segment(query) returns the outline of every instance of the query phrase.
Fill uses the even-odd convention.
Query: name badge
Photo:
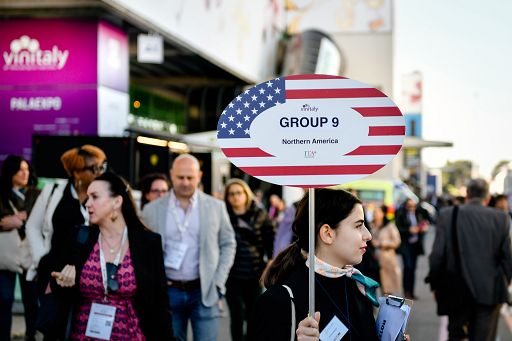
[[[188,248],[188,245],[180,242],[181,243],[173,243],[170,248],[169,253],[169,257],[167,257],[168,262],[167,264],[170,268],[175,270],[179,270],[181,266]]]
[[[88,320],[85,335],[91,337],[103,340],[110,340],[112,330],[115,317],[116,306],[113,306],[100,304],[96,303],[92,303],[91,309]]]
[[[335,315],[330,322],[325,327],[320,334],[320,340],[325,341],[340,341],[347,332],[348,329]]]

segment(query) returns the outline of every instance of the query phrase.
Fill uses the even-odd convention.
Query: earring
[[[117,211],[113,211],[110,218],[112,222],[115,222],[117,220],[118,216]]]

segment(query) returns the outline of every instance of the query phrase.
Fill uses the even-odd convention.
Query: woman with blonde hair
[[[87,198],[87,188],[92,181],[106,170],[106,155],[100,148],[90,145],[70,149],[61,155],[61,162],[68,175],[67,181],[59,181],[54,184],[49,184],[44,187],[33,208],[30,216],[26,224],[26,231],[33,260],[26,279],[34,279],[37,273],[40,295],[45,292],[50,278],[50,273],[56,269],[61,269],[63,265],[62,260],[63,251],[70,242],[75,229],[84,224],[88,225],[89,220],[87,211],[83,204]]]
[[[231,269],[226,285],[226,300],[229,307],[231,319],[231,333],[233,341],[244,340],[244,320],[248,321],[249,315],[256,299],[261,292],[261,288],[259,284],[259,278],[265,267],[267,260],[272,257],[274,230],[271,222],[268,218],[267,212],[254,202],[254,195],[247,183],[240,179],[233,178],[226,184],[224,197],[226,205],[235,234],[237,245],[234,263]]]

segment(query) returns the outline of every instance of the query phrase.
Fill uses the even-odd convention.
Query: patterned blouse
[[[81,304],[74,319],[71,337],[72,340],[95,340],[97,339],[85,336],[89,314],[93,302],[103,304],[116,305],[115,319],[110,340],[122,341],[127,340],[145,341],[145,338],[140,328],[140,323],[133,306],[133,299],[137,290],[135,276],[129,248],[120,266],[117,274],[117,278],[119,285],[119,291],[107,294],[106,301],[103,301],[104,293],[100,263],[99,245],[97,242],[83,267],[80,279]]]

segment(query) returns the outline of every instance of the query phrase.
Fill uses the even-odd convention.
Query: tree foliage
[[[472,161],[466,160],[458,160],[456,161],[448,161],[442,169],[443,187],[443,192],[447,193],[449,189],[453,192],[453,188],[462,188],[471,177],[473,165]]]

